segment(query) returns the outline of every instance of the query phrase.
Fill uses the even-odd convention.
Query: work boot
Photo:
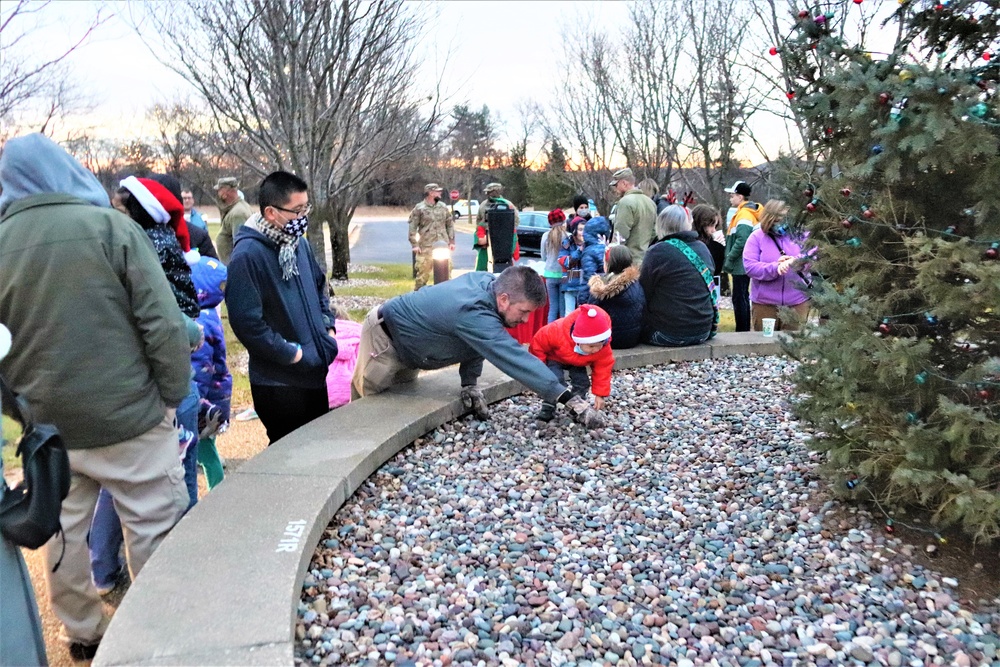
[[[541,409],[536,416],[536,420],[542,422],[549,422],[555,417],[555,405],[548,403],[543,403]]]

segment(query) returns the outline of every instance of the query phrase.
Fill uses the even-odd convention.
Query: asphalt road
[[[407,263],[411,261],[412,253],[408,240],[408,222],[402,220],[363,222],[360,227],[359,238],[351,250],[351,262],[356,264],[377,263]],[[474,269],[477,254],[472,249],[472,235],[468,233],[456,232],[456,249],[453,256],[453,269]]]

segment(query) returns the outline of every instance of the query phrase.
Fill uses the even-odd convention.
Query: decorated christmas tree
[[[814,256],[811,294],[822,319],[795,336],[789,347],[799,360],[797,412],[816,432],[814,447],[827,453],[826,468],[837,488],[860,499],[875,499],[891,515],[914,508],[925,509],[931,526],[957,525],[978,540],[1000,537],[1000,144],[1000,110],[995,99],[1000,68],[996,1],[902,2],[881,27],[891,43],[880,54],[846,42],[839,28],[864,0],[799,11],[790,37],[770,51],[781,59],[790,81],[788,97],[809,128],[809,160],[789,178],[794,219],[807,233]]]

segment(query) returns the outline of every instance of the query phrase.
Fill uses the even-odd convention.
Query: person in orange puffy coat
[[[614,357],[610,343],[611,335],[611,321],[609,316],[602,308],[592,305],[583,305],[567,315],[543,327],[536,332],[529,346],[529,351],[545,363],[561,382],[569,374],[572,393],[585,399],[593,385],[594,407],[598,410],[603,410],[606,397],[611,393],[611,374],[614,364]],[[537,417],[539,421],[548,422],[554,417],[555,405],[545,402]],[[592,384],[588,372],[588,367],[592,369]]]

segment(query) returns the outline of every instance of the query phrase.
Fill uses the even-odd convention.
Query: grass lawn
[[[388,299],[412,291],[414,283],[411,265],[403,263],[379,263],[370,265],[379,268],[380,272],[368,273],[361,273],[355,272],[349,273],[349,279],[368,280],[376,280],[386,284],[374,285],[352,286],[333,284],[335,299],[349,297],[374,297],[382,299]],[[347,308],[351,320],[358,322],[362,322],[369,309],[363,308]]]

